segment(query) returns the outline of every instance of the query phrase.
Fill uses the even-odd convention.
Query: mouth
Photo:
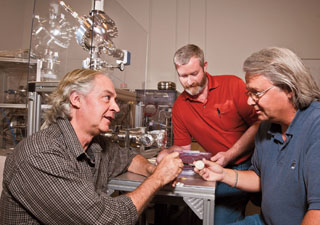
[[[264,111],[262,109],[258,108],[259,109],[255,109],[256,114],[260,114],[258,115],[263,114]]]
[[[196,88],[200,85],[198,84],[194,84],[192,85],[186,86],[186,89],[189,89]]]
[[[257,114],[261,113],[261,109],[256,105],[252,108],[254,108],[256,114]]]
[[[105,116],[103,117],[107,119],[111,122],[115,119],[111,116]]]

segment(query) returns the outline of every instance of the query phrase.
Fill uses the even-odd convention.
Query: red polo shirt
[[[231,75],[212,76],[207,73],[208,79],[208,96],[205,104],[195,100],[184,91],[177,99],[173,107],[172,117],[174,136],[174,145],[183,146],[191,144],[192,137],[208,152],[215,154],[222,151],[227,151],[257,119],[256,113],[253,108],[247,104],[246,87],[245,83],[238,77]],[[236,162],[237,164],[247,159],[249,156],[248,154]]]

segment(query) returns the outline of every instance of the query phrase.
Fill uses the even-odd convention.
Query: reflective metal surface
[[[158,90],[176,90],[176,84],[174,82],[168,81],[161,81],[159,82],[158,83]]]
[[[73,37],[76,27],[69,22],[65,16],[64,11],[60,9],[58,2],[50,2],[48,11],[46,16],[34,15],[34,21],[32,33],[33,42],[32,55],[33,57],[39,59],[39,62],[41,70],[41,81],[50,80],[57,80],[59,72],[58,66],[60,63],[60,58],[61,50],[68,48]]]
[[[137,90],[136,89],[138,105],[141,107],[140,114],[141,126],[146,127],[148,131],[154,130],[158,130],[162,129],[166,130],[168,137],[167,146],[165,147],[170,147],[173,143],[173,133],[171,119],[171,113],[173,105],[177,97],[177,91],[173,90],[165,90],[141,89]]]
[[[115,142],[124,147],[130,147],[134,148],[147,147],[162,148],[166,146],[167,136],[166,131],[164,130],[160,130],[146,131],[145,127],[142,127],[138,128],[134,128],[123,130],[116,131],[110,130],[109,132],[102,134],[104,136],[113,142]]]
[[[63,1],[59,1],[59,4],[68,12],[79,22],[79,26],[76,31],[76,38],[77,42],[82,48],[90,53],[90,57],[89,57],[83,61],[82,66],[84,68],[90,68],[96,70],[100,70],[104,68],[111,68],[118,67],[121,71],[124,70],[124,66],[130,64],[130,52],[116,48],[116,47],[112,39],[118,37],[118,29],[115,23],[109,16],[104,13],[103,8],[103,0],[93,0],[92,9],[89,16],[86,15],[81,17],[68,5]],[[113,57],[117,59],[116,61],[117,65],[115,66],[109,63],[105,60],[103,60],[101,56],[103,53]]]

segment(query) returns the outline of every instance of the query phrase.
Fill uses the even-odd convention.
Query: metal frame
[[[20,58],[14,58],[10,56],[10,53],[7,54],[9,55],[5,57],[1,56],[0,59],[1,68],[6,68],[3,70],[6,71],[5,69],[8,68],[13,71],[17,70],[18,73],[24,72],[24,74],[27,73],[27,76],[25,80],[20,77],[20,81],[19,81],[23,86],[28,84],[27,83],[28,79],[33,79],[33,69],[36,69],[35,73],[38,73],[38,68],[39,66],[37,60],[32,59]],[[28,106],[28,100],[27,102],[28,95],[24,98],[26,99],[26,103],[5,103],[1,102],[0,104],[0,108],[15,109],[26,109],[26,113],[25,114],[29,121],[28,114],[29,109]],[[5,73],[3,79],[0,83],[1,87],[0,89],[2,90],[7,87],[6,82],[8,77]],[[28,131],[28,123],[26,120],[27,129]],[[36,66],[36,68],[32,67]],[[37,74],[34,75],[37,76]]]
[[[174,188],[169,185],[166,186],[156,193],[156,195],[167,196],[182,197],[184,201],[201,220],[203,220],[203,225],[212,225],[214,222],[214,211],[215,189],[216,182],[207,182],[203,180],[196,174],[192,176],[182,177],[177,178],[179,182],[185,184],[182,186],[177,186]],[[124,174],[109,181],[108,186],[108,194],[111,194],[115,191],[124,191],[129,192],[134,190],[144,181],[145,177],[128,172]]]
[[[58,82],[40,82],[34,81],[28,83],[28,91],[29,89],[28,98],[28,127],[27,132],[28,136],[40,130],[41,124],[40,125],[41,112],[41,108],[48,107],[45,105],[41,104],[41,92],[50,92],[54,91],[58,84]]]

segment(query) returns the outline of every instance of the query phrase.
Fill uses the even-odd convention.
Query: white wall
[[[271,0],[267,1],[247,0],[175,0],[163,0],[161,1],[152,1],[151,8],[150,42],[148,87],[152,88],[156,87],[157,82],[161,80],[170,80],[178,82],[171,62],[172,55],[177,48],[189,42],[199,44],[205,51],[206,57],[209,63],[208,71],[215,74],[235,74],[243,78],[242,63],[252,52],[268,46],[281,46],[290,48],[304,58],[320,58],[320,18],[319,14],[320,0]],[[162,30],[156,29],[161,26]]]
[[[32,16],[32,12],[33,0],[0,0],[0,25],[1,29],[0,42],[0,50],[14,50],[24,48],[28,48],[29,46],[30,35],[31,29],[28,29],[27,34],[25,28],[26,27],[31,27]]]

